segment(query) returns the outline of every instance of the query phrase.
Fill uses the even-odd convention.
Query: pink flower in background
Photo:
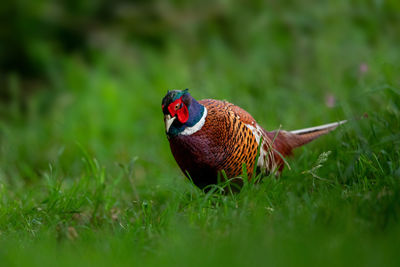
[[[367,63],[364,62],[360,64],[359,69],[360,74],[364,74],[368,72],[368,67]]]
[[[325,96],[325,105],[330,108],[333,108],[335,106],[336,100],[335,96],[331,93],[327,93]]]

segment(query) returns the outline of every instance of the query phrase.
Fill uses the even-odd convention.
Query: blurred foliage
[[[0,54],[1,98],[8,100],[12,97],[10,79],[16,75],[21,82],[22,93],[18,97],[29,97],[31,89],[40,87],[37,82],[50,80],[51,73],[60,67],[59,61],[64,57],[79,54],[88,62],[93,62],[93,53],[103,53],[116,39],[124,40],[138,50],[150,48],[162,52],[171,42],[186,50],[185,55],[195,59],[203,56],[209,44],[216,39],[222,42],[241,57],[252,57],[254,49],[265,49],[264,55],[256,53],[257,57],[268,62],[279,61],[278,68],[287,68],[300,73],[302,66],[297,64],[312,65],[324,60],[315,58],[322,42],[329,42],[321,45],[335,50],[336,56],[364,56],[381,45],[381,38],[399,44],[400,3],[396,0],[340,1],[238,1],[233,2],[224,0],[212,1],[167,1],[163,0],[129,1],[118,0],[114,1],[46,0],[31,1],[27,0],[16,0],[0,2],[1,25],[0,32]],[[351,46],[361,43],[363,47],[359,50]],[[348,55],[338,54],[347,50]]]

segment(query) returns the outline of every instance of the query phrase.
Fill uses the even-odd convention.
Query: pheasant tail
[[[293,149],[301,146],[306,144],[323,135],[326,134],[340,126],[348,121],[344,120],[338,122],[326,124],[314,127],[307,128],[291,131],[275,131],[267,133],[270,139],[273,140],[273,147],[281,155],[276,155],[279,161],[283,155],[283,157],[291,155]]]
[[[317,138],[332,131],[338,127],[338,126],[343,124],[347,122],[347,120],[342,120],[342,121],[326,124],[314,127],[291,131],[289,133],[293,135],[295,142],[293,148],[301,146],[308,143]]]

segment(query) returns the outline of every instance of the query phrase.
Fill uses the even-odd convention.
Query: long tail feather
[[[326,134],[335,129],[340,125],[344,124],[348,121],[346,120],[342,120],[342,121],[331,123],[313,127],[290,131],[290,133],[295,135],[296,137],[295,147],[297,147],[308,143],[322,135]]]
[[[294,134],[305,134],[314,132],[322,130],[328,130],[328,132],[333,130],[338,127],[338,126],[346,123],[348,121],[346,120],[342,120],[342,121],[331,123],[313,127],[307,128],[291,131],[290,132]]]
[[[292,155],[292,150],[308,143],[322,135],[326,134],[335,129],[339,126],[347,122],[347,120],[343,120],[338,122],[302,129],[292,131],[288,131],[280,130],[269,132],[265,131],[270,141],[272,139],[272,144],[275,164],[279,167],[279,171],[282,171],[284,164],[284,157]]]

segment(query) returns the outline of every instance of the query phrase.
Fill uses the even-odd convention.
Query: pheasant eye
[[[175,110],[177,110],[181,107],[182,103],[178,103],[177,105],[176,103]]]

